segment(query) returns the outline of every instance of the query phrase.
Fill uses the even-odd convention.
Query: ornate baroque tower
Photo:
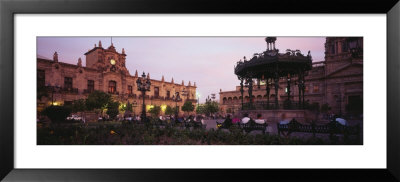
[[[107,72],[115,72],[129,75],[129,73],[126,67],[126,56],[125,51],[122,47],[122,51],[121,53],[117,52],[115,48],[112,43],[107,49],[103,49],[101,41],[99,41],[99,46],[96,46],[92,49],[85,53],[86,57],[86,67],[96,69],[100,71]]]

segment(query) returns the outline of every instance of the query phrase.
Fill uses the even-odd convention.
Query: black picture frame
[[[314,0],[304,0],[300,2],[288,0],[248,1],[235,0],[231,1],[225,0],[218,1],[204,0],[187,1],[183,0],[171,0],[167,1],[157,0],[101,0],[97,1],[89,0],[35,0],[13,1],[0,0],[0,64],[0,104],[0,179],[7,181],[149,181],[215,181],[232,179],[247,181],[251,180],[290,181],[362,181],[366,180],[379,181],[400,181],[400,160],[399,141],[400,137],[399,108],[400,99],[398,95],[399,91],[400,65],[400,41],[399,30],[400,4],[398,0],[380,1],[345,0],[332,0],[328,1]],[[116,13],[241,13],[316,13],[316,17],[320,13],[379,13],[387,15],[387,169],[230,169],[104,169],[62,169],[58,170],[52,169],[14,169],[14,108],[14,88],[14,15],[27,13]]]

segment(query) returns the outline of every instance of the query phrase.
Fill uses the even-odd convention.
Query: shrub
[[[107,113],[111,119],[115,119],[116,115],[117,116],[119,112],[119,102],[112,102],[112,101],[108,103],[107,106]]]
[[[149,114],[150,112],[152,116],[155,117],[156,117],[160,114],[161,108],[160,106],[156,106],[152,107],[149,111]]]
[[[74,100],[71,107],[72,110],[70,111],[75,112],[81,112],[86,110],[86,101],[83,99],[77,99],[79,100]]]
[[[171,115],[175,114],[175,108],[170,107],[172,106],[167,105],[165,112],[166,115]]]
[[[91,93],[86,100],[86,106],[88,110],[101,109],[107,105],[107,104],[111,102],[111,96],[110,94],[99,91],[95,91]]]
[[[42,114],[46,116],[53,122],[60,122],[65,121],[66,118],[70,115],[71,111],[71,109],[67,107],[63,106],[48,106],[50,107],[46,107],[42,112]]]
[[[194,104],[193,106],[192,102],[188,101],[186,101],[182,107],[182,111],[186,112],[190,112],[194,111]]]

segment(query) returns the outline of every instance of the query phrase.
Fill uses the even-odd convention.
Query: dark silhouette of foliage
[[[160,114],[161,108],[160,106],[156,106],[152,107],[149,111],[149,113],[153,114],[151,115],[154,116],[158,116]]]
[[[115,119],[115,118],[119,113],[119,104],[121,103],[117,102],[110,101],[107,105],[107,112],[105,112],[109,115],[110,119]]]
[[[86,100],[86,106],[88,110],[101,109],[105,107],[110,101],[111,103],[111,96],[110,94],[99,91],[95,91],[91,93]]]
[[[188,101],[186,101],[182,107],[182,111],[186,112],[190,112],[194,111],[194,104],[193,106],[192,102]]]
[[[172,107],[168,105],[166,108],[165,113],[167,115],[171,115],[175,114],[175,106],[173,109]]]
[[[81,112],[86,111],[87,107],[86,109],[86,101],[83,99],[77,99],[79,100],[74,100],[71,107],[72,112]]]
[[[59,122],[63,122],[69,116],[71,112],[71,110],[69,107],[61,106],[52,106],[54,105],[47,107],[43,110],[41,114],[47,116],[51,121],[55,123]]]

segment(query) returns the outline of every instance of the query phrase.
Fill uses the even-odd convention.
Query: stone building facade
[[[76,65],[60,62],[58,60],[58,56],[57,52],[54,53],[53,60],[37,58],[37,84],[38,88],[48,88],[45,90],[50,90],[47,95],[37,99],[37,106],[39,111],[53,103],[55,105],[70,105],[74,100],[86,98],[89,94],[95,90],[106,92],[111,94],[113,99],[123,104],[129,103],[133,104],[133,108],[134,114],[140,114],[143,100],[141,92],[137,90],[136,83],[137,79],[142,76],[136,70],[135,74],[131,76],[126,66],[126,56],[124,48],[119,54],[112,43],[108,48],[103,48],[100,41],[99,44],[85,53],[86,59],[86,66],[83,66],[80,57]],[[148,109],[155,105],[161,106],[163,112],[168,105],[174,108],[177,104],[179,108],[187,101],[196,104],[196,84],[189,81],[186,86],[183,81],[180,83],[175,83],[173,77],[170,82],[166,81],[162,75],[161,80],[151,79],[151,90],[146,92],[145,100],[146,108]],[[175,102],[172,98],[176,92],[180,92],[181,101]],[[145,77],[150,78],[149,72]]]
[[[307,74],[305,78],[305,100],[311,104],[317,102],[320,106],[327,103],[331,108],[330,112],[334,114],[347,114],[355,110],[362,110],[363,90],[363,37],[327,37],[325,44],[325,61],[318,62],[314,62],[311,70]],[[236,89],[232,91],[220,91],[220,103],[222,112],[227,113],[234,113],[241,109],[241,99],[240,86],[236,86]],[[267,103],[267,98],[266,85],[261,81],[260,85],[254,80],[253,93],[253,98],[255,103]],[[286,88],[287,83],[285,78],[281,78],[279,82],[280,87],[278,90],[278,95],[279,105],[282,105],[288,96]],[[291,100],[298,101],[298,88],[296,78],[293,78],[291,89]],[[249,102],[249,96],[246,88],[244,88],[244,103]],[[270,94],[270,104],[275,100],[276,95],[272,91]],[[270,85],[271,90],[274,90],[274,84]]]

